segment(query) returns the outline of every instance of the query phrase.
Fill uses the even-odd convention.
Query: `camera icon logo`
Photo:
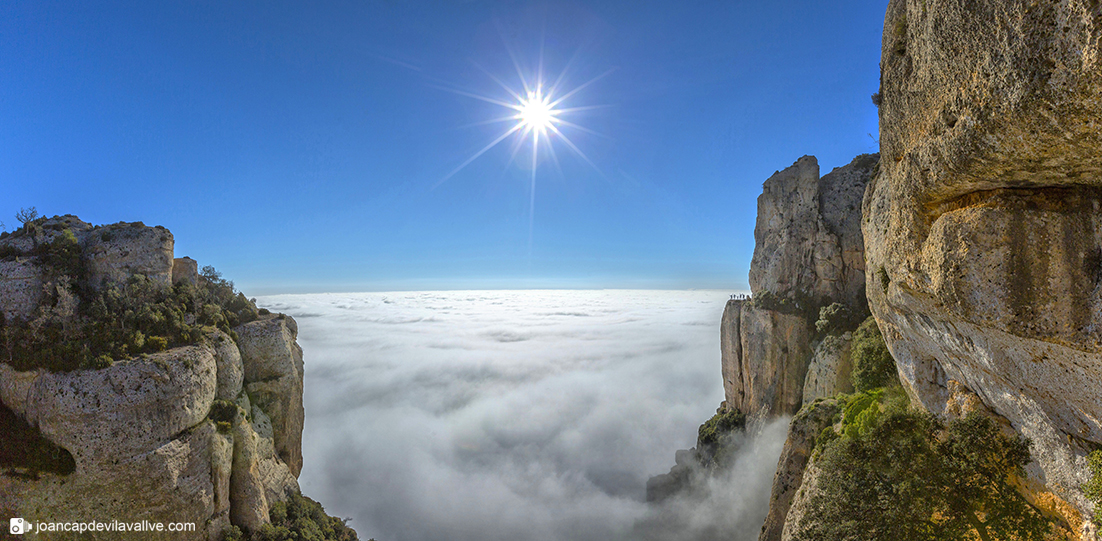
[[[10,518],[10,534],[22,534],[28,532],[33,527],[22,518]]]

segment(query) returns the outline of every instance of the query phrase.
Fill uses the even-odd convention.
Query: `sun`
[[[434,185],[434,189],[452,177],[481,156],[507,139],[515,138],[510,163],[515,158],[521,145],[526,142],[530,144],[532,152],[532,192],[535,188],[535,170],[539,162],[540,149],[544,149],[557,164],[558,160],[552,142],[556,141],[564,145],[600,174],[600,170],[563,131],[567,129],[599,136],[600,134],[568,120],[564,117],[604,107],[600,105],[566,107],[560,106],[576,94],[614,71],[610,70],[566,92],[561,92],[561,85],[564,81],[566,70],[562,72],[554,83],[545,88],[542,67],[533,76],[527,77],[517,65],[517,74],[520,81],[521,90],[515,90],[499,78],[488,71],[479,67],[512,98],[503,99],[443,86],[437,87],[443,90],[497,105],[512,111],[508,116],[500,117],[477,123],[472,125],[492,124],[507,121],[511,126],[452,170]]]
[[[545,88],[542,55],[539,61],[539,69],[527,78],[515,55],[510,51],[522,90],[518,91],[487,70],[480,68],[512,98],[503,99],[446,87],[437,88],[497,105],[512,111],[509,115],[474,124],[476,125],[504,122],[513,124],[502,133],[468,158],[434,185],[435,189],[481,156],[507,139],[514,138],[509,163],[513,163],[520,148],[530,141],[531,149],[531,174],[529,180],[529,251],[531,255],[535,208],[536,173],[542,148],[561,171],[553,143],[557,142],[565,146],[600,174],[600,170],[563,130],[571,130],[599,136],[602,135],[566,119],[572,115],[605,107],[600,105],[582,106],[560,106],[576,94],[614,71],[610,70],[564,93],[561,86],[567,74],[565,67],[554,82]]]
[[[527,92],[527,98],[521,99],[517,107],[518,113],[515,118],[519,120],[526,130],[537,130],[544,134],[550,129],[554,129],[554,124],[560,120],[555,116],[560,112],[553,108],[550,98],[542,95],[542,88],[538,88],[534,91]]]

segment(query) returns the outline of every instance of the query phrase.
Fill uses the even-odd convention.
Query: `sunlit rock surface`
[[[237,328],[244,367],[244,386],[254,405],[265,411],[270,419],[275,448],[282,459],[297,477],[302,468],[301,441],[304,418],[302,398],[303,388],[303,369],[302,350],[295,341],[298,330],[294,319],[283,315],[269,314]]]
[[[834,399],[826,399],[802,410],[792,420],[773,481],[770,500],[770,508],[761,532],[759,541],[776,541],[782,537],[793,502],[804,483],[806,469],[817,438],[824,428],[831,425],[834,415],[840,411],[840,405]]]
[[[808,155],[766,180],[759,198],[754,257],[750,268],[750,283],[756,301],[729,300],[721,324],[722,372],[727,405],[748,414],[780,415],[797,413],[805,398],[805,381],[812,358],[812,342],[817,305],[839,302],[862,311],[865,292],[863,245],[860,227],[860,204],[865,187],[877,163],[877,155],[864,155],[820,178],[818,162]],[[847,356],[824,351],[815,366],[813,395],[845,385],[839,381],[848,378]],[[767,295],[782,306],[759,302]]]
[[[934,413],[945,414],[952,395],[948,382],[957,381],[1034,443],[1032,476],[1079,515],[1094,511],[1078,487],[1087,478],[1084,455],[1102,442],[1102,217],[1102,129],[1102,74],[1099,45],[1102,25],[1098,6],[1090,2],[1034,2],[1022,0],[984,0],[968,2],[892,0],[887,10],[883,37],[880,109],[882,164],[863,201],[869,302],[911,397]]]
[[[219,539],[231,523],[253,529],[268,521],[269,505],[284,499],[289,491],[298,491],[297,474],[301,470],[302,392],[302,351],[296,342],[297,326],[291,317],[273,314],[236,328],[241,346],[223,332],[211,329],[199,344],[115,362],[105,369],[51,373],[41,370],[19,372],[0,362],[0,401],[43,436],[72,455],[76,470],[67,475],[13,471],[0,476],[0,514],[32,520],[67,521],[192,522],[197,526],[195,533],[149,533],[147,539]],[[168,288],[173,270],[172,236],[166,229],[138,223],[93,227],[71,216],[46,219],[29,233],[8,234],[0,244],[19,254],[0,259],[0,304],[6,318],[29,318],[41,310],[44,269],[31,252],[69,228],[81,245],[95,285],[143,274]],[[233,421],[221,427],[208,417],[215,399],[234,401],[241,407]],[[125,532],[97,532],[96,540],[131,539]],[[70,539],[71,533],[35,534],[41,539]],[[180,271],[186,280],[194,270],[193,265]]]
[[[864,155],[820,178],[818,162],[813,156],[802,157],[790,167],[771,176],[763,185],[763,191],[758,200],[758,212],[755,230],[755,249],[749,276],[750,287],[755,294],[767,291],[786,298],[806,297],[856,304],[863,303],[864,273],[863,240],[860,227],[861,209],[860,205],[866,184],[877,161],[876,155]]]

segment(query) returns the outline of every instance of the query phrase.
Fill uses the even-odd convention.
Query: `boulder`
[[[184,257],[180,258],[174,258],[172,266],[172,284],[185,283],[195,286],[198,282],[198,267],[197,262],[189,257]]]
[[[101,370],[79,370],[65,373],[33,372],[17,372],[8,365],[0,363],[0,400],[50,440],[72,453],[78,472],[126,457],[137,455],[162,446],[184,431],[196,425],[207,416],[215,394],[216,368],[213,351],[207,346],[190,346],[131,360],[121,361]]]
[[[162,226],[148,227],[140,222],[133,222],[98,227],[87,235],[83,242],[84,256],[88,265],[90,282],[97,286],[105,280],[120,282],[125,282],[130,276],[138,274],[143,275],[160,284],[170,285],[173,266],[173,249],[174,241],[171,233]]]

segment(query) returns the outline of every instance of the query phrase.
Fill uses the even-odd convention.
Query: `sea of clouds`
[[[712,415],[723,398],[720,374],[719,324],[728,291],[563,291],[533,290],[315,294],[265,296],[257,304],[295,317],[305,360],[305,421],[301,483],[304,493],[322,502],[331,514],[351,519],[361,538],[382,541],[559,541],[756,539],[766,512],[772,476],[786,432],[783,420],[764,427],[758,437],[748,438],[727,478],[715,480],[705,500],[675,499],[656,506],[644,503],[647,478],[670,470],[675,450],[694,446],[697,426]]]

